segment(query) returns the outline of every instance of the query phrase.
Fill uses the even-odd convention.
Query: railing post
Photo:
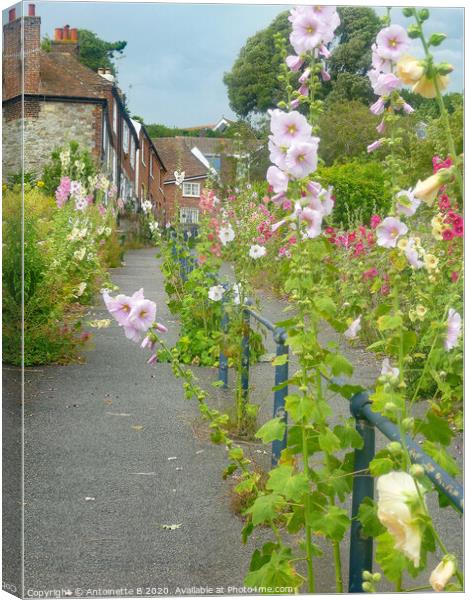
[[[223,389],[228,389],[228,359],[221,349],[219,356],[219,370],[218,379],[223,382]],[[221,325],[222,331],[225,335],[228,330],[228,326],[229,322],[228,315],[225,309],[225,296],[222,299],[222,310]]]
[[[287,425],[287,414],[285,410],[285,398],[288,393],[288,385],[275,391],[274,398],[273,418],[281,417]],[[286,338],[285,330],[281,328],[277,328],[274,332],[273,336],[276,343],[276,356],[281,356],[288,355],[289,350],[285,342]],[[283,440],[274,440],[272,443],[272,454],[271,463],[273,467],[277,465],[282,450],[286,448],[287,444],[287,427],[286,428]],[[288,371],[289,367],[287,358],[286,362],[280,365],[276,365],[275,370],[275,378],[274,383],[275,387],[288,380]]]
[[[374,479],[368,472],[369,464],[375,454],[375,429],[373,425],[361,417],[361,407],[369,401],[367,392],[362,392],[355,395],[351,400],[351,412],[356,420],[356,429],[361,436],[364,443],[362,449],[355,449],[354,466],[353,487],[352,503],[349,569],[349,593],[363,592],[362,585],[362,574],[364,570],[372,572],[373,550],[373,538],[363,536],[362,527],[357,518],[360,505],[366,497],[373,499],[374,495]]]

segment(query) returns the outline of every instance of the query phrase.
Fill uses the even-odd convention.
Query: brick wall
[[[22,93],[22,69],[21,52],[22,34],[24,37],[24,93],[37,93],[39,89],[40,69],[40,17],[26,15],[23,19],[19,18],[5,24],[3,30],[3,100],[10,98]]]
[[[164,221],[169,222],[174,218],[176,210],[182,207],[195,208],[199,208],[200,197],[196,198],[182,196],[182,189],[172,182],[171,184],[164,184],[164,218],[161,218],[162,225]],[[194,183],[199,183],[201,193],[205,186],[206,178],[194,180]],[[178,223],[179,221],[179,215],[178,217]]]
[[[58,102],[41,102],[37,100],[27,100],[25,104],[25,124],[24,128],[25,150],[25,171],[34,173],[39,176],[44,165],[49,161],[51,153],[54,149],[74,140],[91,151],[99,158],[100,147],[96,148],[96,121],[101,122],[101,107],[93,104],[81,104]],[[21,132],[22,122],[21,118],[9,119],[18,107],[7,104],[3,110],[3,167],[4,177],[10,174],[17,173],[21,170]]]

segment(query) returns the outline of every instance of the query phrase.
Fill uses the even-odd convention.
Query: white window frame
[[[200,196],[200,183],[198,182],[184,181],[183,184],[182,193],[183,197],[199,198]],[[189,187],[189,192],[188,190]]]
[[[153,173],[153,157],[149,147],[149,170],[150,176],[152,179],[154,178]]]
[[[123,130],[122,128],[123,134],[123,150],[125,154],[129,154],[129,139],[130,131],[127,123],[124,119],[123,122]]]
[[[130,145],[130,163],[132,168],[135,169],[135,141],[133,136],[131,134]]]
[[[145,159],[145,144],[143,139],[142,142],[142,163],[145,167],[146,166]]]
[[[113,129],[114,133],[117,133],[117,116],[118,118],[117,104],[116,100],[114,100],[113,105]]]
[[[195,207],[180,207],[179,215],[181,224],[198,224],[199,220],[199,209]]]

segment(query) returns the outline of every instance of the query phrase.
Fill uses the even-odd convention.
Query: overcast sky
[[[223,74],[230,69],[247,38],[266,26],[288,6],[253,4],[249,5],[167,4],[95,2],[91,3],[69,2],[53,2],[39,0],[36,12],[42,18],[42,35],[48,34],[52,38],[54,28],[68,24],[72,27],[91,29],[100,37],[109,41],[124,40],[128,42],[123,58],[118,59],[119,84],[127,96],[131,113],[141,115],[147,123],[156,122],[182,127],[216,122],[222,115],[233,116],[229,108]],[[456,67],[452,77],[452,90],[461,91],[463,74],[463,9],[433,9],[427,25],[427,32],[442,31],[449,37],[435,53],[439,60],[449,61]],[[392,9],[392,21],[405,25],[407,21],[401,14],[400,8]],[[378,12],[384,15],[384,9],[379,7]]]

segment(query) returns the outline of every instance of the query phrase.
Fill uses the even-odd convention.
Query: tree
[[[281,59],[275,48],[274,35],[279,32],[287,41],[290,33],[290,25],[287,12],[283,12],[265,29],[252,36],[243,47],[230,72],[224,74],[224,82],[227,87],[230,106],[238,115],[245,117],[256,112],[264,112],[278,103],[282,98],[283,90],[277,78]],[[366,74],[371,65],[371,52],[370,47],[381,27],[381,20],[371,8],[363,7],[343,7],[338,9],[341,20],[335,39],[331,45],[332,56],[329,62],[331,81],[323,87],[323,97],[335,102],[357,100],[367,103],[374,97]],[[288,52],[293,54],[293,50],[288,42]]]
[[[116,74],[116,66],[114,62],[115,57],[115,53],[121,54],[128,43],[126,41],[108,42],[101,39],[93,32],[85,29],[78,29],[79,53],[78,58],[80,62],[96,72],[98,68],[109,68],[115,76]]]

